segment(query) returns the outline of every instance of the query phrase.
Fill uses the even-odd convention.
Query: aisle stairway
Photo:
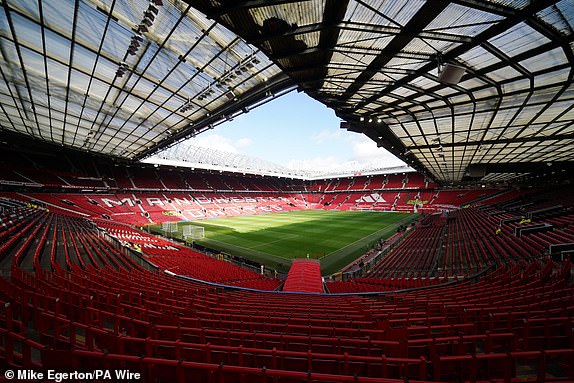
[[[303,292],[322,293],[324,292],[320,267],[320,262],[316,260],[306,259],[294,259],[283,288],[283,291],[292,292]]]

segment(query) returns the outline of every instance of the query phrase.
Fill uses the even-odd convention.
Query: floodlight
[[[150,3],[148,7],[148,11],[155,14],[156,15],[158,14],[158,10],[157,6],[154,5]]]
[[[151,11],[149,9],[144,12],[144,19],[146,18],[150,20],[152,23],[155,19],[155,14]]]
[[[149,27],[151,27],[152,23],[153,19],[152,21],[149,17],[146,16],[142,21],[141,25]]]

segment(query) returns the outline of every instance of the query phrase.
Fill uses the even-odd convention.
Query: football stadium
[[[332,382],[574,382],[574,86],[574,2],[563,0],[0,0],[0,376],[2,381],[283,383]],[[295,104],[281,109],[308,122],[273,121],[255,123],[289,155],[316,156],[327,145],[336,153],[325,167],[317,161],[295,166],[235,151],[222,136],[208,136],[286,100],[312,101],[333,114],[337,124],[315,134],[322,117]],[[362,161],[341,162],[360,138]],[[214,146],[202,146],[204,137],[218,137]]]

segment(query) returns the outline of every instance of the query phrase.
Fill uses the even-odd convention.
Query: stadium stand
[[[574,11],[572,0],[264,1],[96,1],[2,1],[0,129],[0,381],[45,381],[32,373],[51,371],[79,374],[63,381],[103,381],[245,383],[351,382],[356,383],[454,382],[467,383],[574,382],[574,188],[573,114],[574,52]],[[252,259],[209,249],[207,244],[149,234],[151,225],[180,229],[176,222],[318,209],[344,212],[306,212],[316,227],[334,216],[402,219],[351,244],[352,251],[335,260],[347,264],[334,274],[321,276],[321,264],[308,258],[295,261],[287,276]],[[338,169],[297,171],[244,156],[196,146],[198,136],[289,93],[304,93],[332,109],[340,129],[310,138],[330,145],[349,133],[348,150],[369,164],[350,161]],[[309,137],[270,121],[263,129],[289,151]],[[283,213],[270,218],[294,230],[296,220]],[[384,149],[405,164],[387,168]],[[94,371],[114,373],[110,378],[95,376]],[[309,235],[314,241],[335,239]],[[322,258],[337,258],[337,249]],[[392,212],[416,213],[405,218]],[[249,138],[233,144],[249,146]]]
[[[410,189],[407,184],[415,179],[419,188],[424,178],[410,175],[404,189],[372,191],[309,191],[314,184],[291,191],[282,180],[262,182],[241,176],[233,182],[230,175],[216,175],[220,185],[260,189],[237,192],[146,190],[132,187],[107,193],[55,191],[49,193],[7,191],[1,194],[0,266],[2,271],[0,296],[4,309],[1,314],[0,346],[3,366],[41,368],[102,366],[143,372],[145,381],[200,379],[234,381],[269,378],[278,381],[430,381],[531,380],[559,381],[574,377],[571,321],[574,291],[570,282],[570,263],[551,260],[549,246],[574,240],[573,214],[567,188],[550,192],[485,189]],[[416,225],[395,236],[396,242],[357,266],[364,274],[342,280],[326,280],[324,293],[319,270],[291,268],[292,276],[314,274],[313,278],[289,278],[282,282],[131,227],[149,222],[179,220],[179,216],[163,214],[170,211],[185,216],[199,210],[205,216],[263,213],[273,205],[284,210],[305,208],[350,209],[409,206],[412,200],[436,207],[437,212],[425,213]],[[135,186],[148,186],[174,172],[160,169],[150,172],[128,171]],[[552,230],[515,235],[515,230],[529,228],[542,223],[552,225]],[[138,182],[137,173],[157,178],[152,183]],[[352,183],[365,188],[365,178]],[[80,177],[99,177],[84,173]],[[312,292],[311,296],[293,292]],[[274,292],[281,289],[290,295]]]
[[[481,277],[421,290],[370,296],[289,296],[249,291],[230,291],[156,271],[149,265],[144,267],[103,240],[86,220],[63,216],[8,201],[9,206],[18,206],[1,217],[9,227],[20,227],[18,234],[2,247],[2,260],[10,260],[10,279],[0,278],[2,360],[5,365],[32,368],[90,367],[103,366],[141,371],[144,381],[193,379],[235,381],[267,378],[279,381],[377,381],[366,379],[407,379],[415,381],[458,381],[527,379],[553,381],[571,377],[574,351],[571,347],[574,295],[569,283],[570,263],[557,264],[547,258],[538,261],[514,260]],[[123,225],[104,222],[108,231],[125,240],[135,240],[161,248],[163,244]],[[47,244],[47,238],[62,233],[72,241],[63,252]]]

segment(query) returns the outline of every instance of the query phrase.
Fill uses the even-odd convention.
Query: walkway
[[[309,259],[294,259],[283,288],[283,291],[292,292],[305,292],[322,293],[324,292],[320,267],[320,261]]]

